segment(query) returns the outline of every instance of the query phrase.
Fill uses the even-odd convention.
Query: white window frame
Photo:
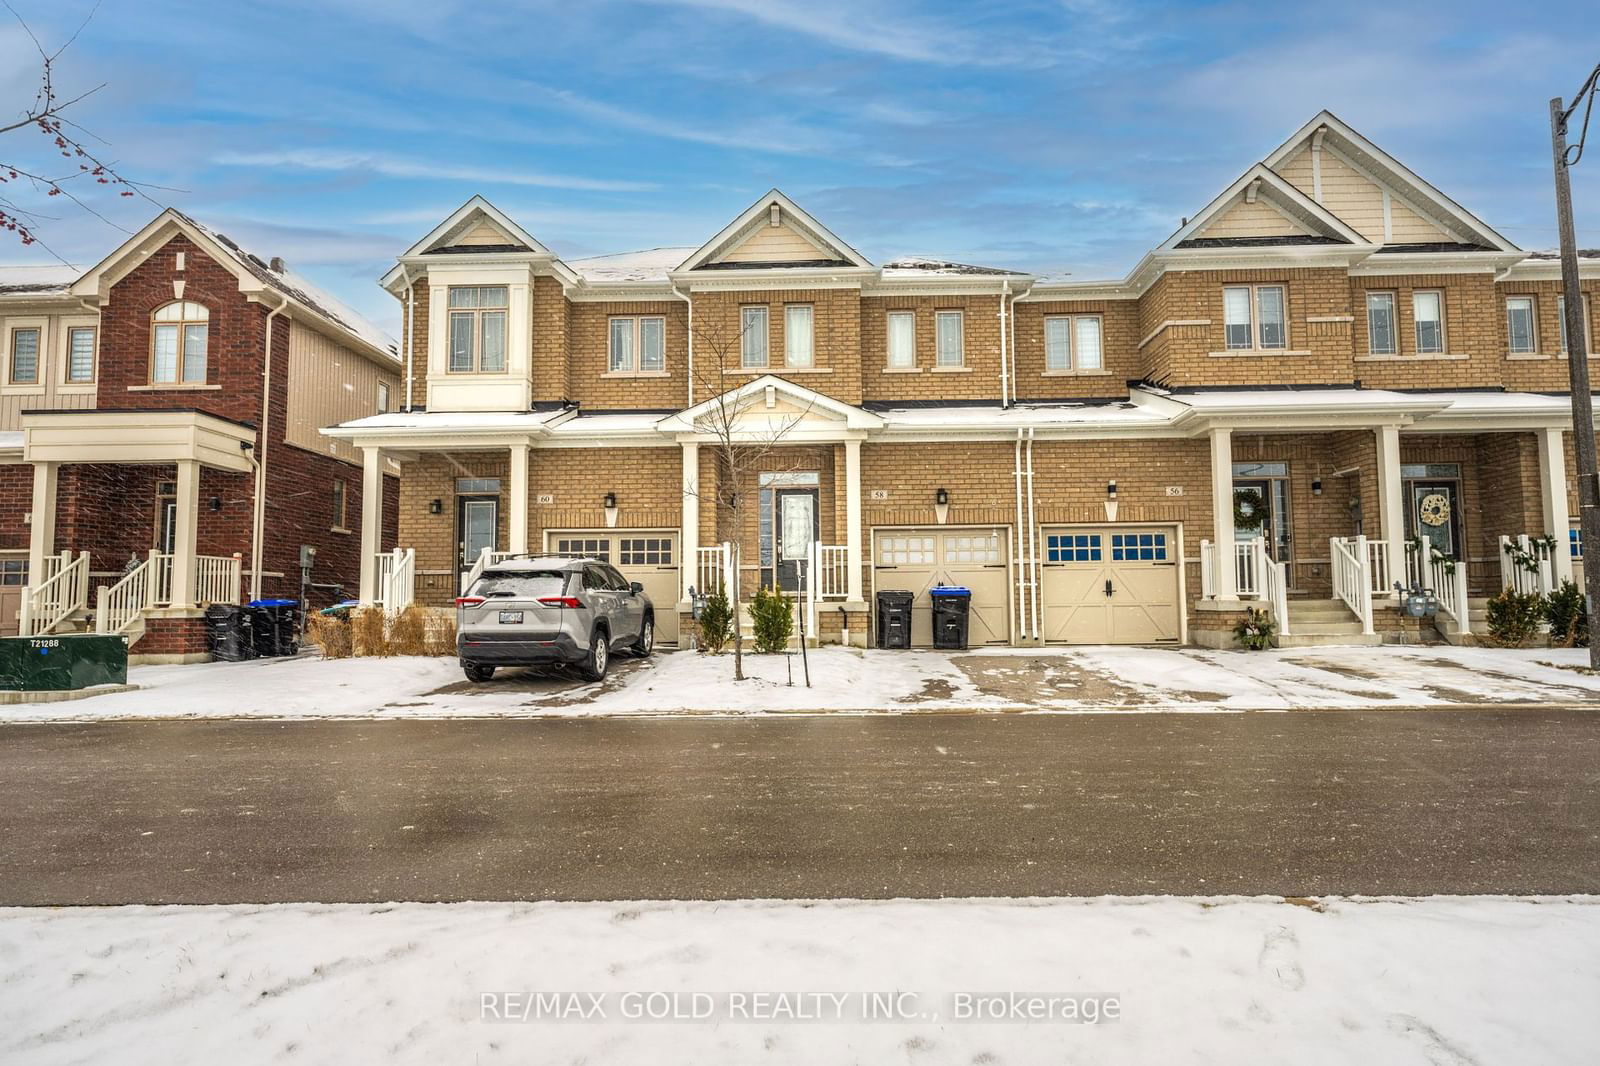
[[[791,368],[812,368],[815,364],[815,317],[813,304],[807,303],[795,303],[784,305],[784,338],[785,366]],[[797,351],[796,340],[799,332],[792,327],[792,319],[796,314],[803,312],[806,320],[806,342],[804,352]]]
[[[935,369],[946,370],[965,368],[965,346],[964,311],[960,309],[945,309],[935,311]],[[952,319],[960,326],[956,332],[958,343],[954,361],[948,359],[943,343],[944,332],[941,327],[943,323]]]
[[[1105,343],[1103,314],[1099,313],[1084,314],[1049,314],[1044,316],[1043,336],[1045,349],[1045,374],[1090,374],[1103,372],[1105,367]],[[1081,345],[1080,324],[1084,321],[1093,321],[1097,332],[1098,350],[1095,364],[1091,366],[1084,365]],[[1066,358],[1063,365],[1052,365],[1050,330],[1052,322],[1066,322]]]
[[[1397,296],[1393,290],[1371,290],[1366,293],[1368,355],[1398,355]],[[1380,348],[1374,339],[1373,316],[1376,304],[1387,302],[1388,324],[1388,346]]]
[[[767,369],[770,365],[770,315],[768,306],[764,304],[744,304],[740,308],[741,369]]]
[[[1416,355],[1437,355],[1446,352],[1448,343],[1447,334],[1445,293],[1442,289],[1413,289],[1412,296],[1413,338]],[[1424,348],[1420,329],[1421,319],[1417,312],[1418,297],[1431,296],[1436,297],[1438,310],[1438,339],[1437,346]]]
[[[1589,293],[1580,293],[1582,309],[1582,321],[1585,351],[1590,357],[1595,354],[1592,341],[1591,308]],[[1570,348],[1566,331],[1565,296],[1559,292],[1556,297],[1556,310],[1559,324],[1558,328],[1561,356],[1568,356]]]
[[[175,300],[159,306],[151,313],[150,328],[150,343],[148,385],[157,388],[184,388],[203,387],[208,383],[210,358],[209,329],[210,315],[208,306],[191,300]],[[162,328],[175,328],[177,337],[172,378],[157,377],[157,338]],[[189,355],[190,329],[205,327],[204,351],[198,376],[192,377],[189,373]],[[177,318],[160,318],[161,313],[172,307],[179,307]]]
[[[100,334],[97,319],[63,319],[60,323],[60,349],[59,356],[61,368],[58,386],[62,391],[92,391],[98,379],[98,346]],[[89,376],[85,378],[73,378],[72,351],[74,335],[84,331],[92,334],[89,369]]]
[[[666,376],[666,320],[664,315],[620,315],[609,317],[607,327],[607,375],[644,376]],[[644,339],[646,322],[654,322],[659,330],[661,346],[659,367],[645,367]],[[617,324],[626,323],[631,339],[631,350],[626,365],[619,364],[614,346]]]
[[[456,375],[477,374],[505,374],[510,366],[511,330],[510,326],[511,286],[501,283],[461,284],[448,286],[445,301],[445,369],[448,374]],[[454,324],[458,317],[472,319],[470,366],[458,369],[454,364]],[[496,314],[502,324],[501,353],[501,366],[486,369],[483,362],[484,350],[485,325]],[[478,293],[472,306],[453,306],[453,293],[471,289]],[[481,302],[484,290],[499,290],[505,293],[504,303],[485,305]]]
[[[907,309],[896,309],[886,312],[885,333],[885,365],[887,370],[904,371],[917,369],[916,333],[916,311]],[[894,325],[897,320],[904,320],[910,322],[909,341],[904,360],[897,362],[894,347]]]
[[[390,389],[387,382],[381,381],[377,383],[375,400],[377,409],[376,413],[381,414],[388,413],[390,398]]]
[[[1287,301],[1287,285],[1280,283],[1245,284],[1223,286],[1223,315],[1225,348],[1234,351],[1259,351],[1263,352],[1284,351],[1289,348],[1290,322]],[[1227,326],[1243,323],[1229,323],[1227,318],[1228,304],[1227,294],[1231,291],[1243,291],[1248,293],[1250,336],[1249,346],[1235,344],[1227,334]],[[1283,334],[1281,343],[1267,345],[1263,338],[1264,325],[1260,311],[1261,293],[1268,290],[1276,290],[1279,294]]]
[[[1505,299],[1505,311],[1507,327],[1506,337],[1508,354],[1517,355],[1537,354],[1539,341],[1538,328],[1537,298],[1532,294],[1522,295],[1508,295]],[[1529,347],[1519,348],[1514,345],[1512,326],[1512,307],[1514,303],[1527,305],[1529,318]]]

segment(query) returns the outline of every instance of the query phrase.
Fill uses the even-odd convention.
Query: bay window
[[[449,314],[448,369],[450,373],[503,372],[506,368],[507,324],[509,301],[509,291],[507,286],[451,286],[448,295]]]

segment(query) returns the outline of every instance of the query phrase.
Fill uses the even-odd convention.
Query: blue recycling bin
[[[955,586],[937,586],[929,590],[932,601],[932,623],[934,648],[942,649],[963,650],[968,647],[968,641],[971,595],[970,588]]]

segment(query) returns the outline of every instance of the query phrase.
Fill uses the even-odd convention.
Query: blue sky
[[[779,186],[874,261],[912,252],[1090,278],[1117,275],[1321,108],[1326,106],[1525,248],[1554,244],[1546,101],[1573,91],[1600,56],[1600,21],[1590,0],[1545,0],[1510,20],[1502,3],[1336,3],[1298,13],[1291,5],[1040,0],[928,3],[894,0],[589,0],[585,2],[361,0],[195,3],[105,0],[57,73],[65,91],[110,83],[76,111],[129,176],[179,191],[151,193],[297,268],[392,329],[398,308],[374,283],[395,255],[475,192],[492,200],[559,253],[572,256],[703,241],[770,186]],[[92,263],[123,236],[104,221],[59,209],[41,232],[70,261]],[[33,47],[13,22],[0,25],[0,106],[9,114],[32,97]],[[63,40],[93,5],[85,0],[10,0],[47,45]],[[1600,126],[1591,157],[1574,172],[1580,242],[1600,246]],[[158,209],[145,200],[101,202],[113,222],[135,229]],[[0,155],[28,157],[35,144],[0,138]],[[0,262],[30,258],[16,245],[0,245]]]

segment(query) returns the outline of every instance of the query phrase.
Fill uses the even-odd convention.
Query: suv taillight
[[[537,602],[543,606],[568,609],[578,609],[583,607],[582,602],[575,596],[549,596],[538,598]]]
[[[486,602],[485,597],[473,596],[462,596],[455,599],[455,604],[457,608],[466,607],[475,607],[480,606]]]

